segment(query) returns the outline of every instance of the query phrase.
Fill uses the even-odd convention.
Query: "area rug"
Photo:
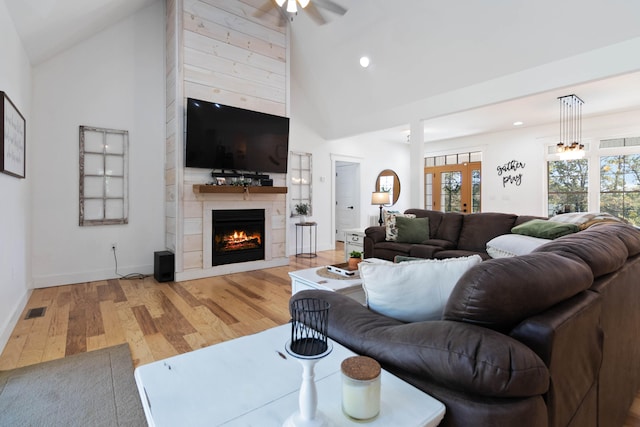
[[[134,379],[133,368],[128,343],[116,346],[71,356],[65,358],[7,371],[0,371],[0,425],[23,426],[147,426]]]

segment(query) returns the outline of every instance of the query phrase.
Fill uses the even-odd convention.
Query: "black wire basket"
[[[328,324],[328,317],[330,305],[327,301],[314,298],[304,298],[291,301],[290,306],[290,312],[292,316],[291,324],[292,326],[291,333],[290,350],[295,354],[302,356],[311,357],[320,355],[324,353],[328,350],[327,336]]]

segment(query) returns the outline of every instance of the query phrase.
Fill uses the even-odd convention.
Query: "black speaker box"
[[[167,282],[174,281],[174,268],[175,258],[173,253],[169,251],[155,251],[154,254],[154,278],[159,282]]]
[[[271,179],[263,179],[260,181],[261,185],[262,186],[273,186],[273,180]]]

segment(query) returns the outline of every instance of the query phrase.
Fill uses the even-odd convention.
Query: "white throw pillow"
[[[538,247],[552,240],[517,234],[505,234],[496,237],[488,242],[486,248],[488,254],[493,258],[513,257],[528,254]]]
[[[411,322],[440,319],[450,294],[459,279],[468,269],[482,261],[478,254],[468,257],[452,258],[440,260],[427,259],[423,260],[398,263],[359,263],[359,269],[367,300],[367,304],[370,309],[386,316],[406,322]]]

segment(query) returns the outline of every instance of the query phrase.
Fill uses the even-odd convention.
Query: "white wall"
[[[33,281],[36,288],[117,277],[110,243],[117,243],[118,273],[151,273],[153,269],[153,251],[164,249],[164,116],[165,112],[164,49],[164,2],[157,2],[36,67],[33,73],[33,106],[34,125],[31,141],[33,192]],[[125,225],[82,227],[78,226],[79,168],[79,151],[78,129],[80,125],[129,130],[129,223]]]
[[[0,348],[4,347],[22,310],[27,302],[31,280],[30,269],[30,203],[29,194],[33,173],[31,158],[33,148],[31,102],[31,69],[28,58],[15,29],[4,0],[0,0],[0,64],[0,89],[7,94],[26,119],[27,129],[26,133],[27,143],[26,152],[27,158],[26,179],[19,179],[0,172],[0,328]]]
[[[519,128],[508,131],[425,144],[425,156],[479,151],[483,151],[482,172],[482,185],[481,192],[483,212],[506,212],[520,214],[547,216],[546,191],[546,146],[557,143],[558,137],[557,123],[540,126]],[[600,139],[640,136],[640,110],[631,111],[583,119],[583,142],[588,143],[595,149]],[[522,173],[521,185],[503,183],[503,176],[498,175],[497,168],[513,160],[524,163],[525,167],[509,173],[514,176]],[[598,205],[594,202],[589,209],[596,210]]]
[[[360,163],[360,228],[364,229],[369,226],[369,215],[379,215],[379,207],[371,205],[371,194],[374,190],[378,174],[385,169],[393,169],[398,174],[401,185],[401,191],[398,202],[391,209],[403,211],[411,207],[409,203],[411,191],[409,172],[409,144],[378,141],[374,135],[365,135],[326,142],[306,124],[304,117],[299,111],[292,109],[290,132],[290,151],[307,152],[312,153],[312,193],[313,215],[307,219],[318,222],[318,250],[325,250],[333,248],[335,243],[335,231],[332,221],[335,203],[333,198],[334,180],[332,173],[332,163],[335,159]],[[295,221],[288,221],[288,254],[295,254]]]

